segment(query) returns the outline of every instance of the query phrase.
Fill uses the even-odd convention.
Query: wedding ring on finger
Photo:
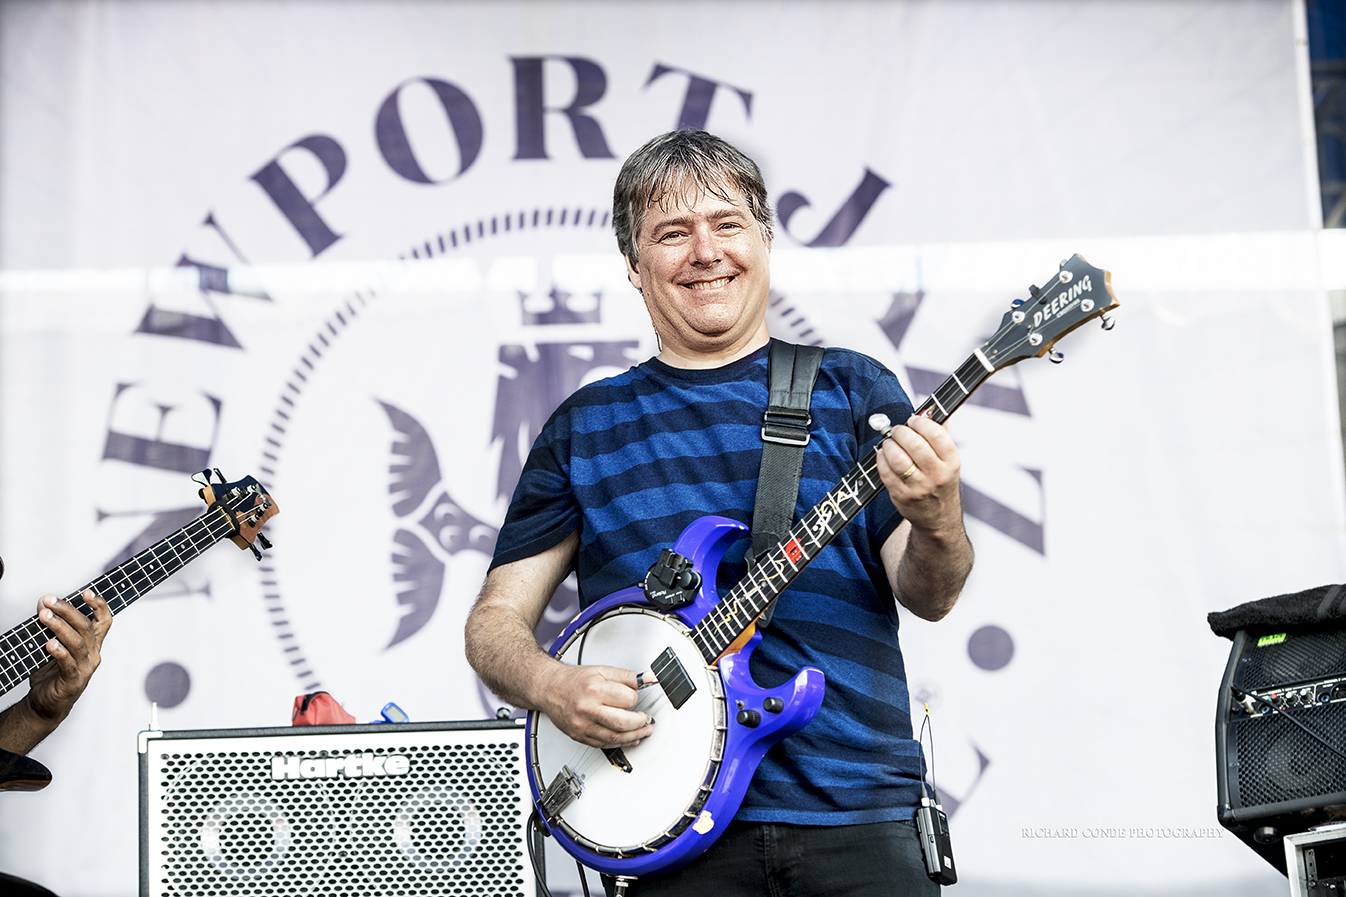
[[[904,481],[911,477],[918,469],[916,464],[912,463],[910,467],[898,475],[900,479]]]

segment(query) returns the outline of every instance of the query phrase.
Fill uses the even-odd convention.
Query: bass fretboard
[[[93,612],[80,596],[90,588],[104,599],[114,616],[221,540],[236,533],[226,513],[212,509],[196,520],[63,598],[92,619]],[[0,636],[0,696],[19,685],[51,658],[44,647],[52,635],[35,615]]]

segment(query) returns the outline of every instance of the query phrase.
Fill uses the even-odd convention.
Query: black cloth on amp
[[[1346,584],[1330,584],[1295,593],[1274,596],[1241,604],[1228,610],[1208,614],[1208,623],[1215,634],[1231,639],[1240,630],[1248,630],[1252,635],[1290,630],[1301,631],[1327,630],[1346,628]]]

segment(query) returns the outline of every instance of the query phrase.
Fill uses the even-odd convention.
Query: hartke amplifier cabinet
[[[530,803],[526,777],[522,720],[142,732],[140,736],[140,893],[146,897],[236,895],[512,895],[536,897],[536,879],[525,840]]]

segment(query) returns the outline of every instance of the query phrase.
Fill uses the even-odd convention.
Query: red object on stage
[[[327,692],[320,691],[295,697],[292,714],[292,725],[298,726],[344,724],[356,723],[355,717],[350,714]]]

